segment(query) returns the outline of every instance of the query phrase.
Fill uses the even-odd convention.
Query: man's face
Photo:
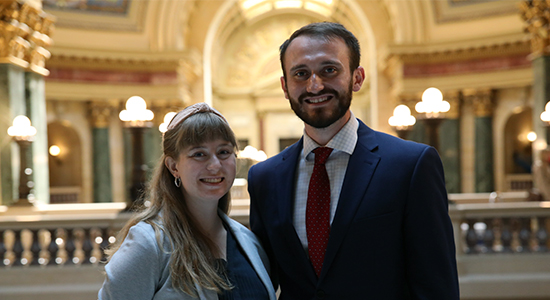
[[[282,77],[281,82],[285,96],[289,101],[293,110],[300,119],[310,126],[317,128],[325,128],[343,117],[349,109],[353,91],[358,91],[364,79],[364,69],[360,67],[351,73],[349,65],[349,51],[344,41],[339,38],[328,40],[307,36],[300,36],[290,43],[285,54],[284,63],[286,78]]]

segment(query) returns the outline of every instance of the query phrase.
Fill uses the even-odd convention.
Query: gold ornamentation
[[[23,3],[13,0],[2,0],[0,3],[0,63],[10,63],[30,70],[44,76],[48,75],[49,71],[45,69],[45,61],[51,56],[49,51],[45,49],[52,44],[52,40],[50,36],[53,31],[53,25],[55,18],[41,10],[34,7],[27,3]]]
[[[90,119],[94,128],[105,128],[109,127],[109,123],[112,110],[113,112],[113,107],[109,103],[101,101],[93,101],[89,103],[90,113]]]
[[[539,0],[524,0],[519,3],[522,18],[525,22],[525,32],[529,33],[531,37],[531,50],[533,55],[536,56],[546,55],[550,54],[550,23],[549,25],[550,17],[550,5],[547,1]]]

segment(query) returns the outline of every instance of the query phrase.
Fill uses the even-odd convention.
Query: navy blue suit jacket
[[[435,149],[425,145],[403,140],[371,129],[360,121],[357,145],[349,161],[331,230],[322,270],[318,279],[292,223],[296,168],[304,144],[301,140],[270,159],[255,165],[249,171],[249,191],[251,200],[250,225],[262,242],[271,260],[274,284],[280,284],[281,292],[280,299],[347,299],[400,300],[409,299],[458,300],[459,296],[453,230],[448,213],[448,203],[442,164]]]

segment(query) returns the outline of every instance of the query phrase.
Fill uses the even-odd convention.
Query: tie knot
[[[333,150],[332,148],[326,147],[318,147],[312,151],[315,155],[315,164],[321,164],[321,165],[325,164],[325,163]]]

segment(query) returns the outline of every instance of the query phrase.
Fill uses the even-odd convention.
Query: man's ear
[[[288,92],[286,85],[285,77],[283,76],[282,75],[280,79],[281,83],[281,86],[284,93],[286,99],[289,99]]]
[[[358,92],[360,90],[365,79],[365,71],[363,67],[361,66],[358,67],[358,68],[354,70],[353,75],[353,85],[352,89],[354,92]]]
[[[165,165],[174,177],[178,177],[178,175],[177,162],[172,158],[173,157],[167,156],[164,161],[164,163]]]

